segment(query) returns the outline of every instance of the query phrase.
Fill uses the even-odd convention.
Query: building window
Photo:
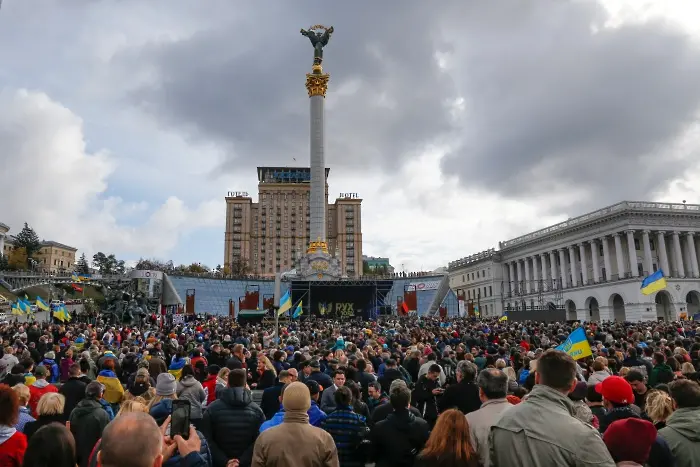
[[[655,249],[654,240],[652,239],[650,239],[650,248],[653,252]]]
[[[492,293],[492,286],[489,286],[489,296],[490,296],[494,295]]]
[[[634,239],[634,242],[635,250],[639,251],[640,250],[640,246],[639,241],[638,239]]]

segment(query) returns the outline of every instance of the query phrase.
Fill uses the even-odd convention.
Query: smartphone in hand
[[[184,439],[188,439],[190,431],[190,422],[191,406],[188,400],[181,399],[172,400],[172,406],[170,428],[170,438],[174,437],[175,435],[179,435]]]

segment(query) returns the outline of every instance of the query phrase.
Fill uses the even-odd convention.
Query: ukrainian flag
[[[570,334],[564,343],[554,349],[565,352],[574,359],[580,359],[592,355],[591,347],[586,337],[585,330],[581,327],[579,327]]]
[[[661,269],[648,276],[642,281],[641,288],[641,292],[645,295],[649,295],[661,290],[665,289],[667,286],[667,282]]]
[[[16,303],[12,303],[11,306],[11,314],[14,315],[22,315],[22,311],[21,310],[18,302]]]
[[[41,297],[37,296],[36,299],[36,305],[38,309],[45,311],[49,311],[50,307],[45,303]]]
[[[302,302],[301,299],[297,306],[294,313],[293,314],[292,318],[297,318],[303,314]]]
[[[499,321],[507,321],[508,319],[507,313],[506,315],[503,315],[500,319],[499,317]]]
[[[59,306],[54,312],[53,316],[62,322],[69,321],[71,320],[71,317],[64,305]]]
[[[80,282],[81,280],[79,276],[77,274],[73,273],[71,275],[71,280],[74,282]]]
[[[25,314],[29,314],[31,311],[31,305],[19,297],[17,302],[20,310],[24,312]]]
[[[278,317],[285,313],[289,311],[292,307],[292,303],[290,294],[288,289],[280,300],[278,313]]]

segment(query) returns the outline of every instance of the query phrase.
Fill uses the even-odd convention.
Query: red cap
[[[602,395],[604,399],[610,402],[620,404],[634,404],[634,393],[631,386],[624,378],[617,376],[609,376],[600,383],[595,386],[595,391]]]

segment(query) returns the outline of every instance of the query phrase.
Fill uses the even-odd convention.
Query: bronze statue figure
[[[315,25],[307,30],[301,29],[301,34],[309,38],[310,41],[314,48],[314,65],[321,65],[323,58],[323,48],[328,44],[330,37],[334,30],[332,26],[329,29],[319,25]],[[319,31],[323,29],[323,33]]]

